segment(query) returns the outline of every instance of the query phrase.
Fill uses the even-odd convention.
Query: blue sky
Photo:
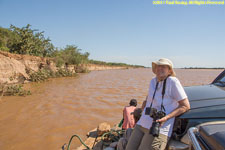
[[[151,62],[163,57],[171,59],[176,67],[225,67],[225,5],[218,5],[214,6],[210,5],[191,6],[171,5],[153,5],[151,0],[13,0],[0,0],[0,26],[8,28],[12,24],[16,26],[21,27],[31,24],[33,29],[38,29],[41,31],[45,31],[44,36],[50,38],[56,47],[64,47],[67,45],[76,45],[85,52],[90,52],[90,58],[98,60],[114,62],[122,62],[132,64],[137,64],[147,66],[151,66]]]

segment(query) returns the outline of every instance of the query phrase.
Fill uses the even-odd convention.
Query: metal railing
[[[190,139],[190,141],[189,146],[190,144],[189,148],[192,149],[193,146],[194,150],[202,150],[202,149],[199,143],[195,134],[198,132],[198,128],[194,127],[191,127],[188,131],[188,135]]]

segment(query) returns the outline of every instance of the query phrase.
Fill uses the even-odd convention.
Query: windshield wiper
[[[214,83],[218,83],[224,86],[225,86],[225,82],[219,80]]]

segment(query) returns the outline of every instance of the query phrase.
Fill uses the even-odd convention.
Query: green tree
[[[57,66],[61,66],[62,64],[75,65],[84,64],[89,62],[88,58],[90,54],[88,52],[82,53],[81,52],[82,50],[77,48],[76,46],[72,45],[67,45],[64,49],[58,50],[56,50],[53,54],[53,55],[55,58],[55,59]]]
[[[54,47],[52,43],[50,43],[50,39],[48,38],[46,39],[43,34],[45,32],[38,32],[38,30],[35,30],[31,29],[31,25],[29,24],[25,27],[19,28],[15,26],[11,25],[9,29],[17,36],[8,46],[9,50],[11,53],[26,54],[37,56],[43,56],[43,57],[47,56],[51,56],[51,55],[54,51]]]
[[[10,49],[9,50],[10,44],[11,46],[13,42],[14,44],[14,40],[15,42],[17,38],[19,38],[17,35],[8,29],[0,27],[0,49],[4,51],[9,51]]]

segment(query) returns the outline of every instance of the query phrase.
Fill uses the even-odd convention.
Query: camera
[[[150,110],[150,114],[149,114],[153,119],[152,127],[150,129],[149,133],[153,135],[154,137],[158,137],[159,136],[160,126],[160,122],[156,122],[156,120],[160,119],[166,116],[166,113],[162,111],[157,111],[157,109],[155,108],[151,108]]]

